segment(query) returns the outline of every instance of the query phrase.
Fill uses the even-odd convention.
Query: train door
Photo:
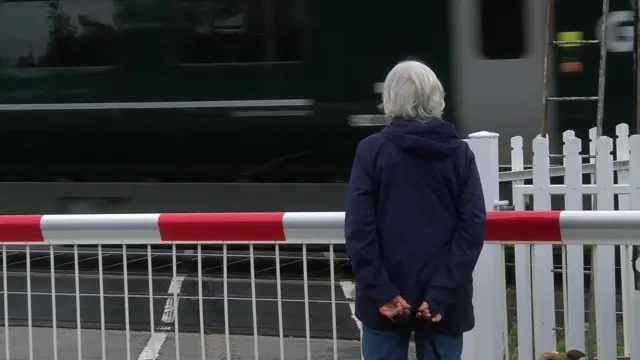
[[[544,56],[544,41],[546,1],[540,0],[455,0],[455,5],[450,7],[453,71],[453,87],[452,92],[456,118],[461,135],[465,136],[472,132],[484,130],[500,133],[501,146],[501,164],[509,163],[509,144],[511,136],[522,135],[525,139],[525,148],[530,146],[529,140],[539,133],[540,125]],[[549,131],[552,135],[556,129],[550,127]]]

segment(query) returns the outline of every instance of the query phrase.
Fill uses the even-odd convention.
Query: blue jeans
[[[363,325],[362,345],[362,349],[364,360],[407,360],[411,332],[402,330],[382,331],[369,328]],[[461,360],[462,355],[463,335],[456,336],[434,335],[433,340],[441,356],[441,360]],[[415,335],[416,351],[418,360],[435,360],[429,337],[424,333],[417,331]]]

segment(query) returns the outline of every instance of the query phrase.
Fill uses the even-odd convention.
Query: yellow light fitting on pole
[[[583,32],[579,31],[568,31],[566,32],[559,32],[557,33],[557,37],[558,41],[582,41],[584,37]],[[575,43],[571,44],[558,44],[558,47],[564,47],[562,48],[571,47],[581,47],[584,45],[580,44],[576,44]]]

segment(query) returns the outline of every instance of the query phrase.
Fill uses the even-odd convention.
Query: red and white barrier
[[[73,215],[10,215],[0,216],[0,243],[84,243],[88,244],[109,243],[123,243],[140,244],[170,242],[231,242],[235,243],[274,242],[321,244],[332,243],[344,243],[344,212],[276,212],[270,213],[183,213],[137,214]],[[640,244],[640,211],[507,211],[487,213],[486,241],[504,243],[590,244],[597,242],[601,244]]]

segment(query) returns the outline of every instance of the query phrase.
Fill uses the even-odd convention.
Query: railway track
[[[170,276],[173,271],[173,252],[170,246],[153,247],[149,250],[143,247],[128,248],[125,255],[121,246],[103,246],[102,252],[103,271],[107,274],[112,273],[122,274],[126,260],[128,274],[147,275],[149,254],[151,254],[152,272],[154,276],[165,275]],[[250,277],[251,267],[250,252],[246,246],[243,250],[230,248],[227,253],[227,270],[229,276]],[[301,251],[291,251],[281,250],[279,256],[281,275],[282,279],[302,279],[303,269],[303,255]],[[308,280],[328,280],[331,274],[328,252],[308,251],[307,258]],[[274,251],[254,250],[253,257],[255,276],[262,278],[276,279],[276,257]],[[203,275],[215,277],[223,276],[224,257],[222,248],[217,249],[205,248],[201,250],[202,259],[201,264]],[[53,256],[55,273],[75,272],[75,256],[73,247],[54,247]],[[97,273],[99,268],[99,255],[97,247],[79,247],[77,253],[79,271],[83,273]],[[29,254],[31,271],[50,272],[52,257],[49,248],[41,247],[30,247]],[[198,257],[197,248],[188,248],[178,247],[175,254],[176,265],[184,271],[193,273],[198,271]],[[23,272],[27,270],[27,253],[24,247],[7,247],[7,270],[11,272]],[[335,280],[351,279],[351,269],[346,254],[334,251],[334,264]]]

